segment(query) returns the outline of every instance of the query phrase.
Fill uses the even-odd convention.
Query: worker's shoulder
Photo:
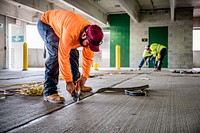
[[[159,43],[152,43],[151,46],[157,45]]]
[[[157,44],[160,46],[158,47],[165,48],[166,48],[166,46],[162,44]]]
[[[73,12],[66,10],[60,9],[56,9],[54,10],[49,10],[44,13],[45,14],[49,16],[53,16],[56,17],[56,16],[61,18],[64,17],[62,18],[67,18],[69,16],[70,17],[81,16]]]
[[[49,10],[44,13],[57,12],[66,12],[67,13],[72,11],[69,11],[61,9],[55,9],[53,10]]]
[[[157,47],[157,43],[152,43],[150,46],[151,49]]]

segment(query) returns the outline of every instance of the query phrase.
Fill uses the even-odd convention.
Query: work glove
[[[66,87],[66,89],[71,95],[73,91],[74,93],[75,87],[75,86],[73,82],[67,82]]]

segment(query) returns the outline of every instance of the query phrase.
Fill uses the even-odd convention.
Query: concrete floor
[[[65,104],[55,104],[44,102],[42,96],[28,96],[16,94],[11,96],[8,96],[4,99],[0,99],[0,132],[4,132],[47,133],[59,133],[63,132],[84,133],[88,132],[95,133],[111,133],[115,132],[124,133],[136,132],[141,133],[165,133],[196,133],[200,132],[200,74],[172,73],[170,69],[165,69],[161,72],[153,72],[152,69],[144,69],[140,71],[131,71],[128,68],[119,70],[113,69],[101,69],[98,71],[92,70],[90,75],[99,75],[92,78],[89,78],[86,84],[87,86],[91,86],[93,89],[92,93],[86,93],[82,96],[86,97],[78,103],[74,103],[72,99],[65,89],[65,81],[60,80],[58,87],[59,87],[59,92],[66,100]],[[12,70],[0,70],[0,87],[6,89],[10,89],[17,86],[8,87],[14,84],[20,84],[34,82],[34,81],[39,82],[43,81],[44,72],[43,69],[29,69],[28,71]],[[107,91],[102,93],[94,93],[99,89],[107,87],[118,88],[125,88],[141,86],[147,84],[150,86],[147,90],[147,96],[130,96],[126,95],[122,92]]]

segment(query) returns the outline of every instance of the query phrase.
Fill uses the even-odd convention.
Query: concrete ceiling
[[[0,14],[1,14],[32,23],[36,22],[44,11],[45,11],[53,9],[64,9],[72,11],[82,15],[83,16],[93,23],[97,23],[103,26],[107,25],[107,18],[109,14],[118,14],[125,13],[129,14],[130,18],[137,22],[141,21],[140,20],[140,13],[145,11],[168,10],[171,12],[171,20],[174,21],[175,12],[176,8],[194,8],[193,18],[194,17],[200,17],[200,0],[1,0],[0,3]]]

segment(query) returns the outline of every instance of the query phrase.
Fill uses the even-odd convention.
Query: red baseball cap
[[[104,36],[102,29],[98,26],[96,25],[90,25],[86,30],[87,37],[89,42],[89,46],[92,51],[97,52],[99,51],[99,47],[102,43],[102,40]]]

